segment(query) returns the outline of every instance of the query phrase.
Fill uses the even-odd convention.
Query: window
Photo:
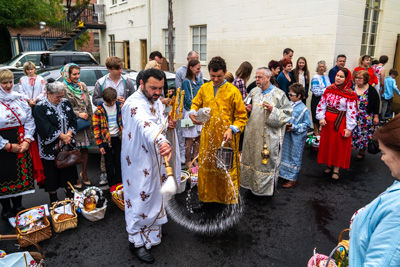
[[[169,60],[169,56],[168,41],[168,29],[164,29],[163,32],[164,30],[165,46],[165,57],[168,61]],[[175,60],[175,55],[176,51],[175,46],[175,29],[173,29],[173,57]]]
[[[196,26],[192,27],[192,50],[198,52],[200,61],[206,61],[207,49],[207,26]]]
[[[75,56],[71,56],[71,62],[75,63],[79,65],[97,65],[97,64],[90,56],[86,55],[77,55]]]
[[[99,33],[93,33],[93,37],[94,45],[95,47],[99,47]]]
[[[378,23],[379,19],[380,5],[381,0],[366,0],[366,4],[364,16],[364,21],[362,38],[361,45],[361,55],[367,54],[374,58],[377,37]]]
[[[111,3],[112,1],[112,5],[116,5],[117,4],[117,0],[112,0]]]
[[[110,56],[114,56],[116,55],[115,50],[115,35],[109,35],[109,52]]]

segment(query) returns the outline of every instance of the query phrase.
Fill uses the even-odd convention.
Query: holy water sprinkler
[[[164,156],[164,158],[166,165],[167,179],[160,189],[160,192],[165,195],[175,195],[177,191],[177,183],[173,175],[172,167],[169,164],[167,156]]]

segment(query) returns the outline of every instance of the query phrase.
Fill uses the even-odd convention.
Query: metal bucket
[[[223,141],[221,146],[217,151],[217,168],[225,170],[230,170],[233,166],[233,162],[234,152],[232,148],[230,147],[223,147],[225,143],[225,141]]]

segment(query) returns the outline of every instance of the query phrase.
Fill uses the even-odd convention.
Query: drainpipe
[[[151,0],[147,0],[147,7],[148,29],[147,47],[147,49],[148,55],[151,51],[151,5]],[[147,58],[148,58],[147,54],[146,57]]]

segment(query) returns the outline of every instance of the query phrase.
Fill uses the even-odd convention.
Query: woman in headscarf
[[[13,85],[13,73],[8,70],[0,70],[0,170],[0,202],[2,206],[2,218],[5,219],[12,217],[21,210],[25,209],[22,205],[22,195],[32,193],[34,193],[35,188],[33,178],[32,159],[28,150],[32,141],[35,130],[35,124],[31,113],[31,109],[23,95],[12,91]],[[13,204],[13,210],[11,206],[10,198]]]
[[[317,107],[316,116],[322,126],[320,143],[318,157],[318,163],[321,164],[323,163],[329,165],[324,174],[332,174],[332,179],[339,179],[339,168],[341,167],[345,169],[349,168],[350,164],[352,137],[351,139],[352,131],[357,126],[357,96],[351,88],[351,82],[348,70],[344,68],[339,68],[335,78],[335,83],[331,85],[325,90]]]
[[[88,150],[94,140],[92,133],[92,120],[93,112],[88,90],[86,84],[80,81],[80,67],[74,63],[70,63],[61,68],[61,74],[64,79],[64,82],[67,87],[65,96],[69,101],[77,118],[77,132],[75,138],[77,148],[81,150],[82,158],[82,167],[80,175],[85,185],[91,185],[87,174]],[[77,184],[77,188],[81,187],[80,181],[78,178]]]
[[[75,143],[73,138],[76,132],[76,117],[68,100],[64,99],[65,91],[65,85],[60,82],[54,82],[46,84],[47,98],[38,102],[33,110],[33,114],[37,128],[40,155],[44,168],[45,179],[44,186],[45,191],[49,193],[50,201],[53,202],[58,201],[57,192],[58,187],[65,188],[67,197],[73,198],[73,195],[67,183],[68,182],[75,183],[78,178],[76,165],[61,169],[56,168],[54,161],[57,153],[57,149],[59,145]]]

